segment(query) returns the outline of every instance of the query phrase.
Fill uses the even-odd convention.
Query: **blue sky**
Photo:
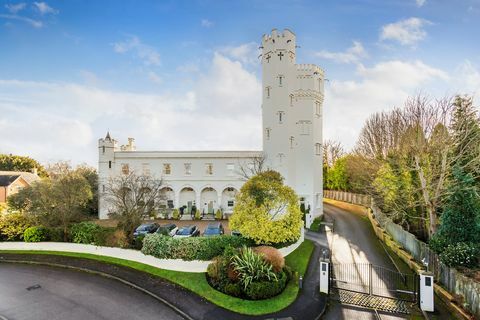
[[[347,148],[352,147],[365,118],[373,112],[400,106],[408,96],[422,91],[436,97],[457,93],[479,94],[480,90],[480,0],[448,1],[444,0],[352,1],[18,1],[1,1],[0,6],[0,131],[0,152],[29,155],[44,162],[62,160],[96,165],[97,141],[108,130],[123,144],[128,136],[136,137],[138,149],[158,150],[217,149],[261,149],[261,89],[258,47],[262,34],[269,33],[272,28],[288,28],[297,34],[297,63],[314,63],[325,69],[328,80],[324,106],[325,138],[340,140]]]

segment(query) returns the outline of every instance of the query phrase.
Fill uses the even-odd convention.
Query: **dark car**
[[[188,237],[196,237],[200,235],[200,232],[197,226],[193,225],[189,225],[191,226],[186,226],[182,227],[178,230],[174,236],[175,238]]]
[[[224,230],[223,225],[219,222],[212,222],[214,223],[209,223],[203,234],[203,236],[219,236],[224,234]]]
[[[171,223],[170,224],[162,225],[157,229],[156,233],[162,234],[165,235],[174,236],[178,230],[178,228],[175,224]]]
[[[159,228],[159,224],[157,223],[147,223],[141,225],[135,229],[134,234],[133,232],[134,237],[143,236],[150,233],[154,233]]]

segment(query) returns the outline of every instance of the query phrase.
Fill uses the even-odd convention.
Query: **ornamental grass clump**
[[[257,282],[265,280],[273,280],[277,281],[277,277],[273,269],[272,265],[263,259],[262,255],[255,253],[251,248],[247,247],[243,247],[239,254],[234,256],[231,262],[234,267],[235,271],[237,271],[239,275],[239,280],[246,290],[252,282]]]

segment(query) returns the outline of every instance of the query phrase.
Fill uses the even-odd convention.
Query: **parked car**
[[[236,230],[232,230],[231,233],[232,236],[239,236],[239,237],[243,235],[240,233],[240,232]]]
[[[190,226],[185,226],[178,229],[174,236],[174,238],[189,237],[196,237],[200,235],[200,231],[197,226],[193,225],[188,225]]]
[[[147,224],[142,224],[138,227],[135,230],[133,234],[135,238],[136,237],[156,232],[159,227],[159,224],[157,223],[145,223]]]
[[[211,222],[213,223],[209,223],[203,234],[203,236],[219,236],[224,234],[224,229],[222,223],[218,222]]]
[[[165,235],[174,236],[178,230],[178,228],[175,224],[171,223],[170,224],[162,225],[157,229],[156,233],[162,234]]]

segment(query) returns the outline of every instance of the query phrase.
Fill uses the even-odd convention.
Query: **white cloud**
[[[96,166],[97,150],[97,139],[104,136],[107,129],[123,144],[128,136],[136,137],[138,148],[145,150],[196,150],[261,149],[261,85],[255,75],[245,70],[241,62],[233,60],[220,53],[214,53],[208,72],[200,76],[193,87],[183,93],[145,94],[104,90],[95,87],[69,83],[34,82],[14,80],[0,80],[0,131],[4,132],[4,138],[0,140],[0,152],[29,155],[42,161],[71,160],[75,163],[86,162]]]
[[[422,7],[426,2],[426,0],[415,0],[416,2],[417,7]]]
[[[254,42],[250,42],[236,46],[226,46],[219,49],[219,52],[233,59],[233,60],[237,60],[241,62],[246,65],[257,65],[259,62],[258,56],[261,54],[261,50],[258,48],[258,44]]]
[[[479,104],[480,94],[480,69],[467,59],[457,67],[455,71],[454,81],[452,81],[452,86],[457,92],[454,93],[466,94],[470,94],[474,95],[477,105]]]
[[[5,7],[11,13],[15,14],[22,10],[26,7],[26,3],[20,3],[16,4],[6,4]]]
[[[143,43],[141,41],[137,36],[130,36],[127,40],[120,42],[114,43],[113,46],[114,51],[121,54],[126,53],[131,51],[141,60],[142,60],[145,65],[152,65],[159,66],[161,63],[160,55],[153,47]]]
[[[407,96],[415,94],[425,87],[437,83],[448,83],[450,77],[443,71],[427,65],[420,61],[413,61],[409,62],[394,60],[379,63],[371,67],[360,65],[356,68],[359,81],[349,80],[344,81],[332,80],[326,87],[324,110],[324,137],[342,141],[348,149],[353,147],[363,124],[367,117],[376,112],[393,108],[395,106],[402,106]]]
[[[344,52],[332,52],[323,50],[314,54],[321,58],[332,60],[339,63],[356,63],[361,59],[367,57],[367,53],[363,46],[361,42],[357,41],[353,41],[353,45]]]
[[[383,26],[380,36],[380,40],[388,40],[397,41],[403,45],[413,46],[417,43],[422,40],[426,37],[427,33],[424,29],[424,27],[431,24],[431,22],[427,20],[419,18],[413,17],[408,19],[403,20]]]
[[[157,84],[159,84],[163,83],[163,79],[156,73],[152,71],[148,72],[148,78],[153,82]]]
[[[57,14],[58,12],[59,11],[51,7],[45,2],[34,2],[34,6],[42,15],[47,14]]]
[[[2,18],[10,20],[16,20],[28,23],[29,24],[35,28],[40,28],[43,26],[43,22],[38,20],[33,19],[21,16],[8,14],[0,14],[0,18]]]
[[[214,24],[213,22],[207,19],[202,19],[201,22],[201,26],[207,28],[209,28],[213,26]]]

